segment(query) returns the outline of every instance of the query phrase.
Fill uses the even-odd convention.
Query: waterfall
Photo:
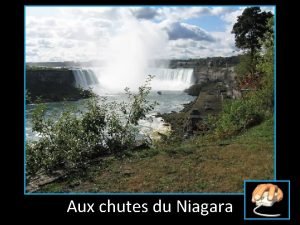
[[[93,87],[95,91],[108,90],[114,90],[119,88],[113,88],[116,86],[121,88],[118,89],[122,90],[122,88],[128,86],[132,88],[129,84],[134,83],[137,85],[143,85],[143,76],[144,78],[148,75],[153,75],[154,78],[151,83],[152,90],[183,90],[191,86],[194,82],[193,69],[189,68],[178,68],[174,69],[164,68],[149,68],[141,75],[141,79],[133,79],[133,77],[129,76],[126,77],[127,85],[124,81],[124,76],[121,80],[120,76],[123,74],[115,74],[115,76],[105,73],[102,68],[92,67],[94,68],[76,69],[72,70],[74,75],[76,87],[80,87],[86,89]]]
[[[194,80],[193,75],[193,69],[189,68],[178,68],[174,69],[162,68],[150,68],[148,72],[148,74],[154,75],[155,77],[153,81],[152,82],[152,88],[155,90],[183,90],[189,87],[193,84]]]
[[[98,81],[96,76],[92,69],[74,69],[72,70],[75,80],[75,86],[78,87],[85,89],[87,89],[94,85],[98,84]]]

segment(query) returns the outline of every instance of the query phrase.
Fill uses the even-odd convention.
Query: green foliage
[[[237,23],[234,24],[232,31],[235,35],[235,42],[237,47],[246,50],[250,50],[251,55],[253,55],[255,51],[261,49],[261,44],[259,39],[263,38],[265,34],[269,29],[267,22],[269,18],[273,17],[272,12],[261,12],[261,9],[258,7],[249,7],[244,10],[241,16],[238,16]]]
[[[268,25],[269,18],[273,18],[272,13],[268,12],[261,12],[260,7],[251,7],[245,9],[242,14],[234,25],[232,31],[235,35],[235,41],[236,47],[246,50],[246,54],[241,57],[240,64],[236,66],[236,71],[240,80],[246,75],[249,74],[254,75],[257,71],[257,65],[260,60],[260,54],[257,53],[261,48],[262,44],[262,40],[266,38],[266,33],[272,32],[273,28]]]
[[[151,88],[149,85],[150,82],[153,77],[154,76],[149,75],[148,78],[143,86],[139,87],[139,93],[138,95],[134,95],[134,94],[130,92],[129,88],[125,88],[125,92],[126,92],[130,100],[130,110],[127,115],[127,113],[123,109],[123,113],[128,116],[127,117],[127,124],[131,123],[135,125],[137,125],[139,120],[145,118],[147,113],[148,112],[154,109],[154,107],[157,103],[158,102],[154,102],[154,104],[149,104],[149,99],[148,101],[146,97],[149,95]]]
[[[222,112],[218,118],[210,119],[210,121],[216,135],[221,138],[230,136],[242,131],[254,125],[258,124],[262,121],[263,117],[263,113],[260,111],[258,105],[260,104],[250,97],[246,99],[230,100],[224,104]]]
[[[263,48],[263,54],[260,61],[257,66],[258,69],[263,76],[261,82],[262,86],[261,90],[257,93],[257,97],[261,102],[261,106],[266,110],[270,111],[270,109],[273,109],[274,101],[274,31],[273,33],[274,19],[270,18],[268,22],[269,31],[265,33],[264,37],[261,41]]]
[[[134,148],[137,131],[136,126],[139,120],[145,117],[148,112],[153,109],[156,103],[149,102],[146,98],[150,91],[149,83],[151,79],[150,76],[145,85],[139,88],[138,94],[132,94],[127,87],[126,91],[131,102],[125,103],[107,102],[107,99],[94,96],[88,100],[84,112],[71,107],[65,108],[63,112],[56,120],[45,118],[46,108],[45,104],[41,104],[34,110],[32,118],[33,124],[33,131],[38,132],[40,136],[39,140],[31,143],[27,143],[26,153],[27,175],[33,175],[42,170],[48,173],[58,169],[63,169],[67,171],[75,170],[85,168],[89,159],[107,154],[121,155],[124,151]]]
[[[237,74],[239,78],[241,78],[250,73],[254,73],[253,68],[252,62],[250,54],[243,54],[245,55],[240,55],[240,63],[235,66],[235,71]]]
[[[273,92],[273,86],[271,81],[266,78],[268,85],[263,85],[259,90],[251,92],[247,94],[241,99],[234,100],[230,100],[224,103],[222,111],[218,117],[209,117],[209,123],[215,135],[220,138],[223,138],[231,136],[248,128],[258,124],[264,120],[273,116]]]
[[[233,100],[224,103],[223,109],[219,116],[219,117],[210,118],[210,123],[214,130],[214,134],[219,137],[227,137],[259,123],[264,119],[271,118],[273,114],[274,100],[274,49],[273,26],[273,16],[267,22],[266,31],[259,40],[259,45],[263,47],[259,54],[260,56],[256,58],[255,67],[260,76],[259,84],[256,91],[250,92],[244,95],[243,99]],[[241,60],[241,62],[237,67],[238,79],[243,79],[244,75],[247,71],[247,66],[251,60],[249,55],[245,55]]]
[[[238,88],[241,89],[245,88],[256,89],[260,84],[261,77],[260,74],[258,67],[258,63],[260,62],[262,57],[261,57],[259,53],[256,53],[256,54],[252,56],[248,53],[245,54],[240,56],[241,59],[239,64],[235,67],[236,76],[235,79],[237,83]]]

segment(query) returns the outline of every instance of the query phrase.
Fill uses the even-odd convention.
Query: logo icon
[[[289,219],[290,215],[289,211],[290,211],[289,207],[290,202],[289,191],[289,181],[264,181],[266,180],[258,181],[259,180],[254,181],[245,181],[245,183],[244,215],[245,220],[251,219],[252,220],[278,220]]]

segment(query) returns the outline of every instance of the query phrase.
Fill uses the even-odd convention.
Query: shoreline
[[[222,97],[219,93],[220,88],[216,82],[208,82],[201,85],[201,90],[196,98],[192,101],[186,104],[184,104],[184,108],[178,112],[165,113],[158,116],[163,118],[165,122],[170,124],[174,135],[183,137],[196,135],[203,134],[207,132],[207,128],[205,125],[205,121],[209,115],[217,115],[221,111],[222,107]],[[195,112],[197,115],[193,115]]]

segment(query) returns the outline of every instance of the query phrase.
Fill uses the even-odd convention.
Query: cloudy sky
[[[234,44],[234,36],[231,32],[233,25],[245,7],[26,7],[26,62],[49,61],[83,61],[104,59],[119,54],[124,57],[130,52],[148,54],[152,58],[174,58],[178,59],[220,56],[230,56],[239,53]],[[262,7],[262,10],[275,12],[273,7]]]

